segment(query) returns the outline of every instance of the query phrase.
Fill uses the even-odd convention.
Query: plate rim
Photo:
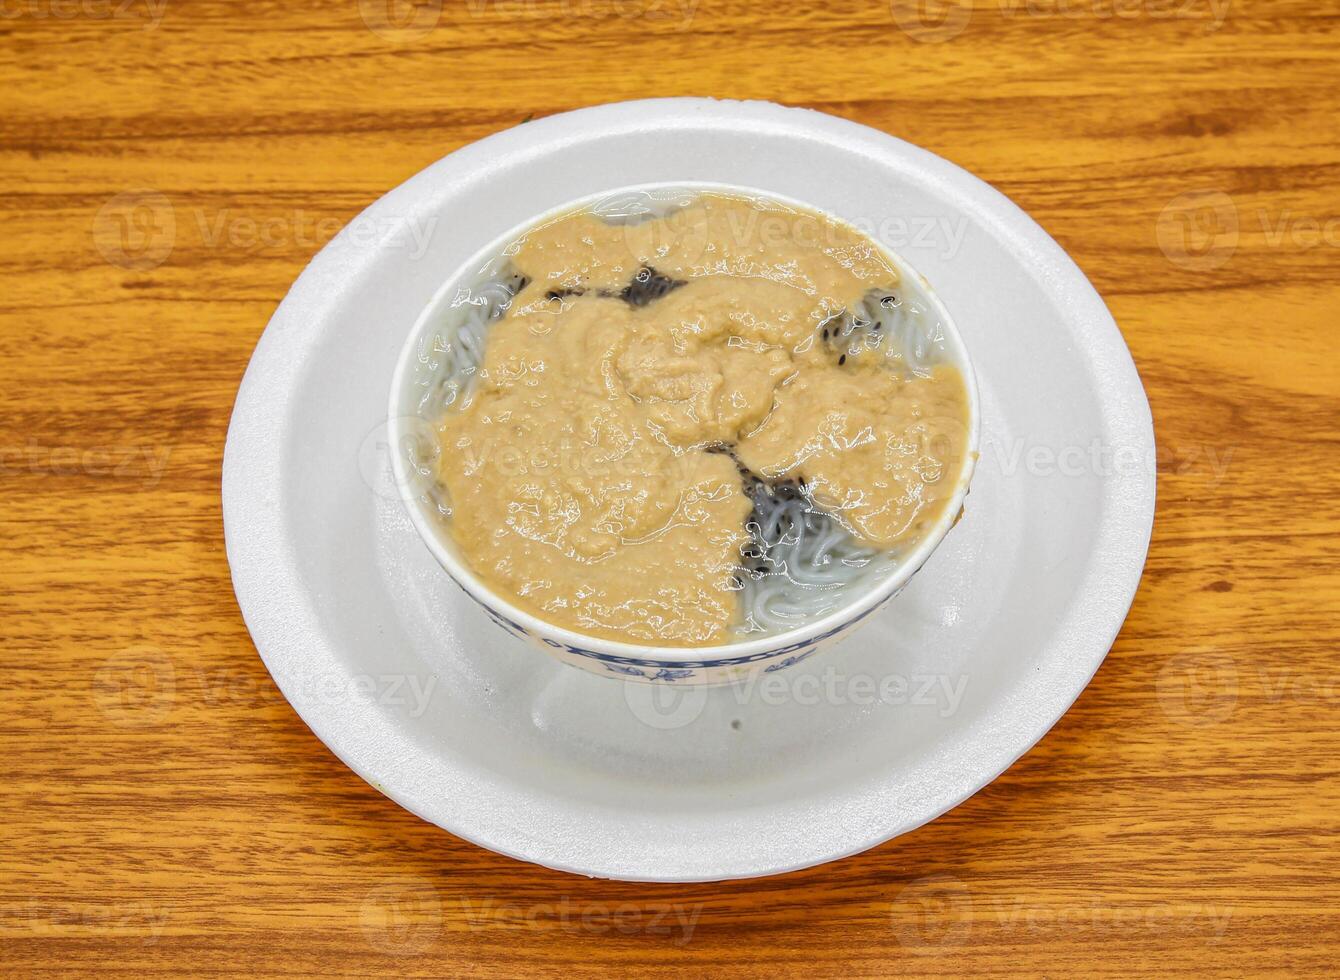
[[[911,831],[942,815],[990,784],[1042,739],[1077,700],[1105,659],[1134,601],[1151,539],[1156,497],[1155,437],[1148,400],[1130,352],[1110,311],[1078,265],[1037,223],[1002,193],[949,161],[881,131],[819,111],[756,101],[744,102],[687,97],[620,102],[569,111],[509,128],[454,151],[390,190],[352,220],[363,221],[417,198],[421,189],[454,168],[471,169],[494,153],[525,153],[598,131],[639,131],[652,126],[713,124],[721,128],[749,127],[771,134],[785,132],[810,139],[830,137],[875,156],[899,155],[942,193],[974,201],[973,216],[992,222],[997,235],[1024,247],[1051,295],[1063,297],[1089,357],[1104,355],[1099,404],[1119,400],[1124,410],[1103,415],[1104,432],[1120,432],[1120,444],[1146,447],[1150,464],[1108,477],[1096,540],[1116,541],[1115,552],[1105,554],[1103,592],[1088,602],[1102,604],[1106,629],[1089,636],[1094,652],[1046,701],[1048,709],[1024,736],[997,747],[983,773],[963,782],[968,788],[936,802],[922,815],[823,854],[778,860],[766,866],[723,868],[718,874],[686,867],[643,874],[625,864],[601,867],[524,850],[421,806],[410,787],[386,785],[374,770],[379,756],[369,743],[379,735],[369,726],[357,732],[333,730],[301,687],[292,683],[282,666],[312,627],[303,625],[302,597],[273,590],[276,584],[301,589],[302,583],[283,533],[274,478],[282,472],[282,441],[272,435],[287,414],[291,388],[280,384],[278,398],[270,384],[302,372],[302,341],[319,335],[323,309],[335,310],[358,282],[349,271],[361,261],[332,240],[305,267],[275,311],[257,343],[240,384],[228,429],[221,477],[225,547],[239,607],[255,647],[280,690],[315,735],[350,769],[397,804],[456,836],[509,857],[584,876],[648,882],[719,881],[781,874],[853,855]],[[246,541],[266,533],[271,546],[261,560]]]

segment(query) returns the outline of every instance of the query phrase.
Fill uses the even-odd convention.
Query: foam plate
[[[1056,243],[1005,197],[949,162],[887,135],[828,115],[768,104],[669,99],[608,105],[533,121],[456,151],[377,201],[313,259],[274,315],[255,352],[238,394],[224,460],[223,499],[228,556],[240,605],[259,652],[284,694],[316,734],[355,771],[403,806],[459,836],[514,857],[586,875],[643,880],[709,880],[770,874],[816,864],[869,848],[939,815],[989,782],[1045,733],[1076,698],[1108,651],[1133,598],[1148,544],[1154,506],[1154,444],[1148,404],[1121,334],[1092,286]],[[385,441],[387,392],[396,355],[423,305],[458,264],[503,231],[557,205],[613,186],[697,180],[751,186],[805,201],[870,231],[919,269],[950,310],[975,362],[982,402],[982,452],[964,519],[904,593],[852,637],[800,664],[747,685],[711,689],[627,684],[563,666],[500,632],[439,568],[411,526],[390,477]]]

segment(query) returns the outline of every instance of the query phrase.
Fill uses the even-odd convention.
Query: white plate
[[[223,498],[228,555],[240,605],[258,649],[282,691],[315,733],[354,770],[404,807],[466,839],[524,860],[592,876],[646,880],[707,880],[774,874],[859,852],[938,816],[989,782],[1054,725],[1101,663],[1130,605],[1144,561],[1154,509],[1153,433],[1147,401],[1117,327],[1083,274],[1042,230],[998,192],[940,158],[874,130],[818,113],[766,104],[673,98],[591,108],[522,125],[455,152],[379,200],[315,258],[280,306],[258,345],[238,395],[225,452]],[[983,449],[964,519],[902,596],[848,640],[745,690],[628,685],[566,667],[503,634],[450,581],[415,534],[390,481],[384,445],[385,403],[394,359],[415,317],[453,267],[502,231],[563,202],[608,188],[658,180],[745,184],[800,199],[872,230],[925,275],[953,314],[975,362],[982,397]]]

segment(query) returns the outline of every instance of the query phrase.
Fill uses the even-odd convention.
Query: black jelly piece
[[[753,505],[745,520],[745,526],[751,531],[751,540],[741,548],[742,566],[749,572],[757,574],[775,569],[768,555],[772,544],[761,539],[760,533],[763,521],[763,513],[770,503],[808,499],[803,477],[797,476],[779,480],[768,480],[753,471],[740,461],[731,444],[715,443],[703,447],[706,452],[730,456],[741,475],[744,492]]]
[[[617,296],[634,307],[643,307],[655,300],[661,298],[676,288],[685,285],[685,281],[673,279],[660,273],[648,266],[639,270],[632,280]]]

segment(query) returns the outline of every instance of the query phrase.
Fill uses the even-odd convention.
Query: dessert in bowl
[[[961,514],[978,447],[977,397],[969,358],[948,314],[921,276],[855,226],[795,201],[750,188],[697,184],[635,187],[569,203],[489,243],[445,282],[412,329],[392,381],[389,434],[397,482],[415,525],[442,567],[499,625],[569,663],[609,676],[709,684],[794,664],[853,626],[901,590]]]

